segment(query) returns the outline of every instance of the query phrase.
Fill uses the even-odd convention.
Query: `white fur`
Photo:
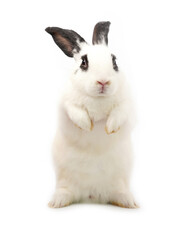
[[[113,68],[112,63],[111,53],[107,47],[103,45],[97,45],[91,46],[83,44],[81,52],[74,55],[76,62],[72,75],[65,92],[63,95],[59,109],[59,124],[55,138],[53,151],[57,182],[55,193],[49,204],[50,207],[62,207],[72,203],[82,201],[87,202],[89,201],[103,203],[113,203],[121,206],[135,208],[136,206],[132,195],[129,188],[129,181],[132,164],[133,156],[131,144],[131,132],[133,124],[133,120],[132,102],[129,94],[129,90],[121,71],[116,72]],[[81,56],[87,54],[89,62],[89,67],[87,71],[80,70]],[[100,94],[100,86],[96,81],[110,81],[110,85],[106,86],[106,93]]]

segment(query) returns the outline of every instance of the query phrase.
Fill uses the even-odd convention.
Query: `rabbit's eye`
[[[118,71],[118,67],[116,62],[116,58],[115,55],[112,54],[111,56],[112,56],[113,69],[116,71]]]
[[[81,65],[80,66],[81,69],[83,70],[87,70],[88,68],[88,62],[87,55],[85,55],[81,57],[82,61]]]

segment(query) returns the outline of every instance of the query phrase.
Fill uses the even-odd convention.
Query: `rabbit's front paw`
[[[62,188],[62,190],[60,189],[56,191],[51,200],[48,204],[49,207],[52,208],[60,208],[68,206],[72,203],[72,200],[70,195],[65,189],[65,192]]]
[[[82,118],[77,122],[79,123],[75,124],[77,127],[81,129],[90,132],[88,131],[92,131],[94,125],[93,124],[92,120],[88,117],[86,118]]]
[[[112,118],[108,118],[105,128],[106,133],[108,134],[117,133],[119,131],[120,127],[119,121],[115,120],[117,119]]]

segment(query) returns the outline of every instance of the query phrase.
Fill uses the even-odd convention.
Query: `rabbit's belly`
[[[120,142],[108,151],[97,152],[97,151],[82,150],[74,148],[70,148],[64,155],[62,160],[59,166],[59,171],[61,174],[61,170],[63,170],[63,175],[60,175],[59,183],[60,185],[65,183],[66,186],[74,192],[76,193],[76,198],[82,200],[96,201],[105,202],[108,200],[105,198],[115,191],[118,191],[118,189],[121,184],[122,179],[126,179],[128,175],[129,171],[131,167],[131,151],[130,144],[124,142]]]

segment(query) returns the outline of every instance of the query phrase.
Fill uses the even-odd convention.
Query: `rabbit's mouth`
[[[99,88],[99,94],[101,94],[102,95],[107,93],[107,88],[104,87],[106,86],[102,86],[100,90]]]
[[[102,90],[100,91],[99,92],[99,96],[107,96],[108,95],[106,91],[107,90]]]
[[[101,94],[105,94],[106,90],[102,89],[101,89],[99,93]]]

